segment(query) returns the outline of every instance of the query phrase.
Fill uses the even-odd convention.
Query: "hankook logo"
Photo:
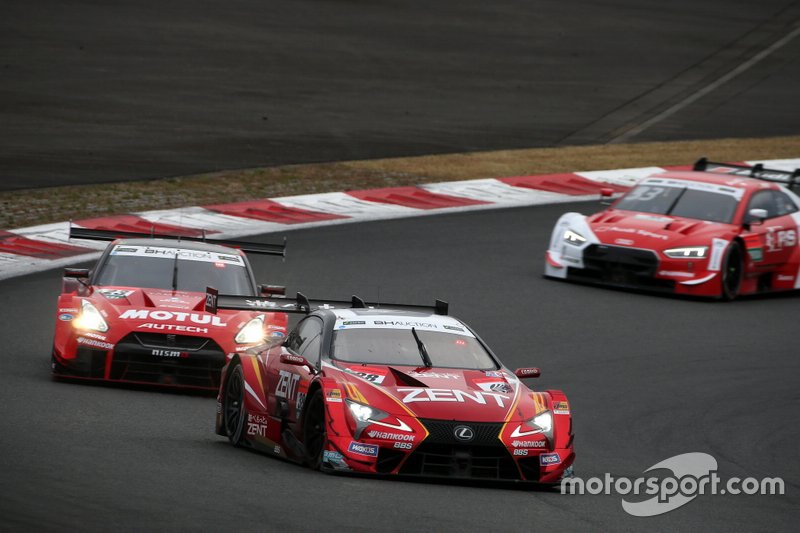
[[[474,430],[467,426],[461,425],[454,428],[454,437],[458,440],[464,442],[469,442],[473,440],[474,436]]]

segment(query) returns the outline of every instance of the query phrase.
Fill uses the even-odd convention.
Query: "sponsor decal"
[[[495,402],[498,407],[505,407],[505,402],[509,399],[508,395],[493,392],[479,391],[472,392],[450,389],[418,388],[398,388],[397,391],[405,394],[402,399],[402,403],[429,402],[452,402],[465,403],[469,402],[481,405],[485,405],[489,402]]]
[[[694,274],[686,272],[676,271],[663,271],[663,270],[658,272],[658,275],[662,276],[679,277],[691,278],[694,277]]]
[[[721,267],[721,264],[724,253],[729,243],[729,241],[723,239],[715,238],[712,241],[712,247],[708,267],[708,271],[719,271]]]
[[[351,441],[348,447],[348,452],[356,454],[371,457],[378,457],[379,447],[375,445],[365,444],[353,441]]]
[[[546,448],[546,441],[544,440],[523,441],[519,440],[515,440],[511,443],[513,447],[530,448]]]
[[[82,337],[77,337],[78,344],[109,350],[114,349],[114,344],[104,342],[94,339]]]
[[[107,340],[106,336],[98,333],[90,332],[82,332],[83,337],[88,337],[96,339],[96,340],[105,341]]]
[[[539,456],[541,466],[548,466],[560,464],[560,456],[556,453],[544,453]]]
[[[153,356],[169,358],[188,358],[190,353],[176,350],[158,349],[152,349],[151,353]]]
[[[389,440],[406,441],[412,442],[415,440],[416,436],[412,434],[405,434],[393,433],[381,431],[371,430],[367,434],[370,438],[379,439]]]
[[[373,323],[375,325],[386,326],[391,326],[407,328],[417,328],[438,329],[438,326],[436,324],[430,323],[411,321],[379,320],[374,320]]]
[[[182,332],[201,333],[208,333],[208,328],[170,324],[165,324],[145,323],[137,326],[137,329],[146,329],[161,330]]]
[[[562,401],[557,401],[559,402],[554,402],[553,406],[553,410],[554,414],[565,415],[570,415],[570,410],[568,402]]]
[[[343,322],[342,321],[342,326],[365,325],[367,323],[364,321],[345,321]]]
[[[323,462],[327,465],[337,470],[350,470],[349,466],[347,465],[342,454],[336,451],[324,450],[323,453]]]
[[[135,292],[134,290],[108,289],[98,289],[98,292],[106,298],[111,300],[124,299]]]
[[[794,280],[794,276],[784,275],[778,275],[776,278],[777,281],[792,281]]]
[[[338,403],[342,402],[342,394],[340,389],[329,389],[326,394],[326,401],[332,403]]]
[[[499,380],[495,378],[484,378],[482,379],[474,379],[473,383],[483,391],[505,393],[512,393],[513,391],[512,387],[504,380]]]
[[[283,331],[279,330],[274,330],[270,332],[269,333],[269,337],[274,338],[282,338],[286,336],[286,335]]]
[[[485,374],[486,377],[496,377],[500,378],[505,376],[504,375],[502,371],[486,371]]]
[[[461,327],[444,324],[443,327],[444,329],[454,331],[463,332],[466,330],[465,329]]]
[[[59,308],[58,311],[60,313],[68,313],[77,314],[80,310],[76,308]]]
[[[281,453],[281,448],[279,445],[275,445],[273,451],[276,454],[280,455]]]
[[[408,371],[407,375],[417,378],[445,379],[460,379],[460,376],[458,374],[450,373],[426,372]]]
[[[294,398],[298,383],[300,379],[300,375],[284,370],[279,370],[279,379],[274,396],[290,399]]]
[[[751,248],[747,250],[750,257],[753,262],[763,262],[763,248]]]
[[[634,241],[630,239],[625,239],[619,238],[614,240],[615,243],[621,245],[629,246],[634,244]]]
[[[382,384],[388,372],[388,369],[376,367],[360,366],[350,367],[345,368],[346,372],[359,376],[368,381],[377,385]]]
[[[244,267],[244,260],[239,256],[231,255],[208,251],[196,250],[189,250],[174,248],[150,246],[131,246],[115,246],[109,255],[118,256],[127,256],[146,257],[174,259],[176,254],[179,259],[183,260],[214,263],[221,263],[235,265]]]
[[[153,320],[160,321],[189,322],[200,325],[210,325],[216,327],[224,327],[228,324],[221,321],[221,317],[202,313],[178,312],[158,310],[143,310],[129,309],[122,313],[119,318],[125,320]]]
[[[266,433],[268,425],[268,417],[261,415],[248,414],[247,429],[247,434],[250,436],[266,437]]]
[[[302,412],[302,411],[307,394],[306,392],[298,392],[295,405],[296,411],[296,416],[299,416]]]
[[[791,229],[781,229],[774,227],[770,227],[765,235],[765,242],[768,252],[778,252],[787,247],[794,247],[797,243],[797,234],[795,230]]]

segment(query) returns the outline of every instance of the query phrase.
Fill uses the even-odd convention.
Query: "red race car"
[[[741,294],[800,289],[800,247],[797,242],[800,223],[800,198],[791,190],[800,186],[800,169],[792,172],[709,162],[701,158],[691,171],[672,171],[654,175],[643,180],[603,212],[588,216],[573,212],[562,215],[555,226],[546,256],[545,273],[546,277],[607,284],[622,287],[669,291],[675,293],[730,300]]]
[[[286,243],[280,245],[181,237],[159,236],[112,231],[70,228],[70,237],[111,241],[93,270],[67,267],[59,300],[52,360],[52,372],[55,377],[134,383],[213,390],[219,390],[221,369],[230,355],[264,343],[268,337],[285,337],[288,322],[286,314],[252,311],[209,314],[204,311],[206,286],[211,283],[230,293],[251,297],[282,292],[282,287],[256,285],[250,265],[243,251],[284,256]]]
[[[209,293],[210,309],[276,309],[307,314],[282,342],[275,342],[270,348],[235,354],[226,366],[218,398],[217,431],[235,445],[252,448],[329,472],[521,481],[554,484],[571,474],[574,460],[572,422],[569,403],[562,391],[533,392],[518,379],[539,377],[537,368],[507,369],[468,325],[448,315],[446,302],[428,308],[392,305],[382,309],[354,297],[352,302],[312,301],[298,294],[297,299],[253,299]]]

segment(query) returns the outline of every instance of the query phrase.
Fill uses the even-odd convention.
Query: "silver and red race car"
[[[153,238],[149,235],[72,227],[70,238],[112,240],[93,269],[66,268],[59,299],[52,359],[52,372],[55,377],[218,390],[221,370],[229,353],[236,353],[264,343],[269,337],[285,337],[288,321],[286,314],[251,311],[230,311],[212,315],[204,311],[206,285],[213,284],[230,293],[250,297],[283,292],[283,287],[257,285],[244,250],[254,253],[284,256],[285,244],[280,245],[168,236]]]
[[[800,198],[791,190],[800,186],[800,169],[792,172],[709,162],[701,158],[691,171],[670,171],[645,178],[603,212],[588,216],[573,212],[562,215],[555,226],[546,255],[545,273],[547,277],[605,284],[621,287],[669,291],[674,293],[731,300],[738,295],[800,289],[800,247],[797,240],[800,223]]]
[[[574,458],[571,408],[564,393],[555,389],[535,393],[519,380],[539,376],[538,368],[520,368],[513,372],[504,367],[488,347],[464,322],[447,315],[447,303],[439,302],[433,307],[391,305],[383,309],[354,297],[352,302],[310,301],[299,293],[296,299],[257,299],[208,293],[209,310],[277,310],[307,314],[284,340],[266,349],[234,354],[226,366],[218,398],[217,433],[227,437],[235,446],[245,446],[326,471],[366,474],[523,481],[551,484],[571,475]]]

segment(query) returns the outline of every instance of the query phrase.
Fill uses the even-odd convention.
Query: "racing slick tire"
[[[742,246],[734,240],[728,248],[722,266],[721,293],[721,299],[725,301],[731,301],[738,295],[742,280],[744,267]]]
[[[245,421],[247,417],[246,410],[244,404],[244,375],[241,363],[236,361],[227,377],[223,393],[222,405],[223,415],[223,429],[225,434],[233,445],[238,447],[242,445],[244,438]]]
[[[306,461],[310,468],[316,470],[320,470],[323,460],[324,452],[327,445],[327,429],[324,397],[321,389],[317,389],[308,402],[306,406],[303,427],[303,438],[306,454]]]

